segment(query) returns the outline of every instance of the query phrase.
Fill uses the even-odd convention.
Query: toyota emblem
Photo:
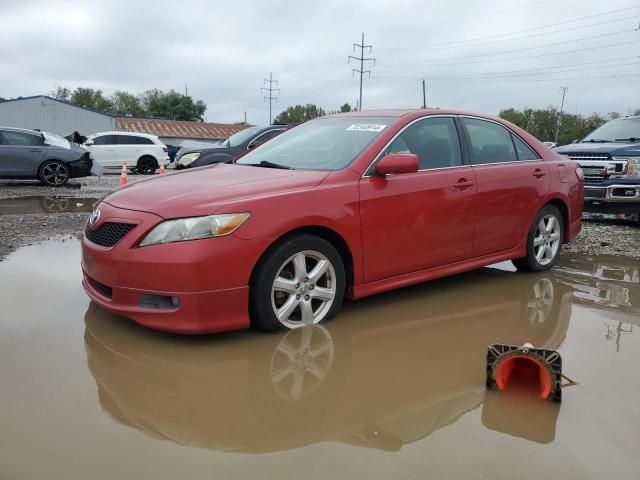
[[[98,221],[100,217],[101,214],[100,209],[96,209],[91,213],[89,221],[90,225],[95,225]]]

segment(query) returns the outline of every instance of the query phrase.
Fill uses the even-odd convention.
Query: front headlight
[[[627,166],[624,173],[620,175],[616,174],[612,175],[612,177],[623,177],[640,178],[640,157],[613,157],[612,160],[621,161],[627,161]]]
[[[158,225],[149,233],[145,237],[140,244],[141,247],[151,245],[217,237],[228,235],[232,233],[238,228],[250,217],[250,213],[235,213],[233,214],[224,214],[201,217],[195,217],[164,221]]]
[[[189,165],[199,158],[200,154],[201,153],[189,153],[191,154],[186,154],[181,157],[180,158],[178,162],[179,164],[183,166],[187,166]]]

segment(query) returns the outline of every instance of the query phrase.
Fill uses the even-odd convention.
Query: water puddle
[[[638,412],[640,339],[635,331],[640,323],[640,264],[624,257],[588,257],[564,253],[561,266],[548,273],[524,274],[501,268],[487,268],[346,304],[337,318],[323,325],[272,335],[247,331],[200,337],[183,337],[152,332],[90,304],[80,289],[78,241],[50,242],[19,250],[0,266],[0,286],[5,316],[0,322],[0,377],[5,395],[0,396],[0,473],[34,478],[53,469],[68,478],[83,478],[87,467],[114,479],[126,474],[158,478],[173,478],[178,471],[194,476],[282,478],[310,469],[319,472],[309,478],[418,478],[438,471],[439,478],[539,478],[598,478],[615,473],[616,478],[637,478],[640,417]],[[579,383],[565,390],[562,405],[541,401],[524,388],[501,393],[485,390],[485,358],[489,343],[525,343],[561,351],[565,372]],[[26,457],[40,456],[40,462],[19,462]],[[65,462],[73,451],[74,466]]]
[[[35,214],[49,214],[66,213],[91,212],[93,204],[99,199],[95,198],[59,197],[54,196],[30,196],[5,199],[0,199],[0,215]]]

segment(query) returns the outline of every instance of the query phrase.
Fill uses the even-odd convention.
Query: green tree
[[[638,116],[639,114],[640,116],[640,108],[635,109],[632,113],[632,115]]]
[[[140,103],[145,112],[149,115],[162,117],[177,120],[198,121],[202,121],[206,110],[206,105],[200,100],[194,102],[192,97],[183,95],[177,92],[173,89],[166,93],[157,89],[153,89],[145,92],[140,96]]]
[[[65,87],[59,86],[57,86],[56,89],[50,92],[50,96],[52,96],[52,97],[60,100],[69,101],[71,96],[71,90]]]
[[[340,107],[340,112],[351,112],[352,110],[352,108],[349,103],[346,103]]]
[[[139,99],[134,95],[128,92],[118,90],[110,98],[111,107],[109,113],[116,115],[126,115],[130,114],[134,116],[141,116],[145,113],[142,107],[141,107]]]
[[[111,110],[112,106],[110,100],[104,96],[102,90],[95,90],[91,88],[77,87],[70,96],[70,101],[76,105],[102,112],[107,112]]]
[[[621,114],[618,112],[612,111],[607,114],[607,119],[612,120],[617,119],[621,117]]]
[[[275,119],[275,123],[283,124],[298,123],[310,120],[311,119],[326,115],[326,112],[322,109],[313,104],[308,104],[306,105],[295,105],[280,113]]]

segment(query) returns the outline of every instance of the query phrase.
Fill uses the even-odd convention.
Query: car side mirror
[[[376,173],[383,176],[390,175],[410,173],[416,173],[419,169],[419,165],[418,156],[414,154],[394,153],[386,155],[379,160],[376,165],[375,168]]]
[[[90,139],[88,140],[86,140],[85,144],[86,146],[90,146],[94,144],[94,141]]]
[[[258,146],[260,144],[258,143],[250,143],[249,145],[248,143],[247,149],[249,149],[249,150],[254,148]]]
[[[580,140],[578,139],[573,140],[571,143],[574,144],[579,143]]]

